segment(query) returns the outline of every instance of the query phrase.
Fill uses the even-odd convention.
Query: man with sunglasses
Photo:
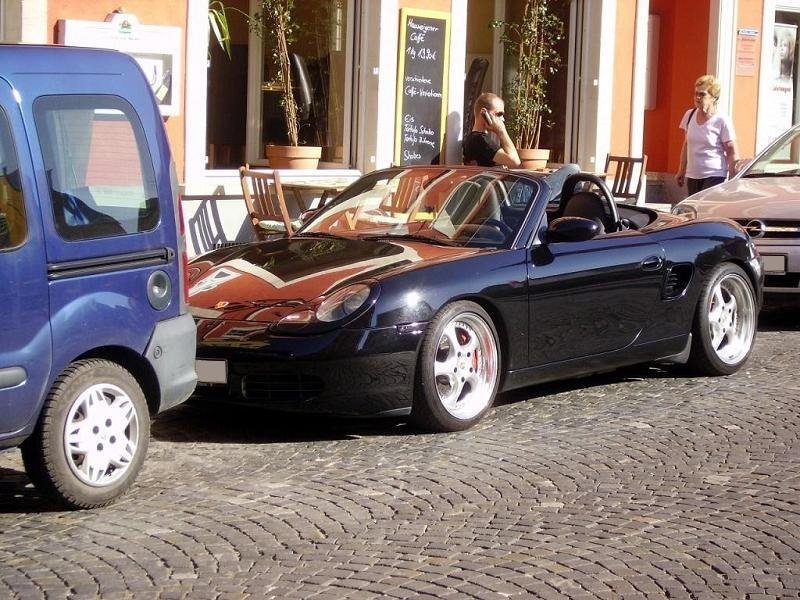
[[[463,161],[465,165],[494,166],[504,166],[510,168],[518,168],[521,164],[517,151],[506,129],[504,119],[504,101],[496,94],[489,92],[484,92],[476,100],[473,108],[474,116],[474,123],[472,131],[465,136],[463,143]]]

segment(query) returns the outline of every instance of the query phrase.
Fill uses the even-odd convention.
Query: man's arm
[[[497,136],[500,147],[495,154],[493,158],[495,163],[511,168],[517,168],[521,166],[521,162],[517,151],[506,129],[504,119],[496,117],[487,112],[483,112],[483,117],[487,123],[487,129],[492,132]]]

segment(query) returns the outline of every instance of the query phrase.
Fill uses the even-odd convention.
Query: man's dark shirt
[[[462,144],[463,152],[463,161],[465,165],[475,164],[490,167],[495,166],[494,157],[500,146],[490,134],[478,131],[471,131],[464,139]]]

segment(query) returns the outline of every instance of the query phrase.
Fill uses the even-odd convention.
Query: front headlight
[[[696,209],[692,206],[687,204],[680,203],[672,208],[672,214],[686,217],[688,219],[692,219],[697,218],[697,213]]]
[[[370,294],[370,287],[365,284],[354,284],[341,289],[322,301],[316,310],[316,316],[319,321],[326,322],[332,322],[341,320],[352,314],[360,308],[367,300]]]
[[[352,284],[338,290],[326,297],[320,297],[281,318],[273,327],[274,331],[289,333],[304,333],[309,334],[324,331],[331,328],[331,324],[343,321],[363,308],[377,294],[377,282]]]

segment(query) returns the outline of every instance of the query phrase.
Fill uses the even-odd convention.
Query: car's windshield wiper
[[[362,236],[362,239],[367,240],[390,239],[396,239],[418,241],[439,245],[452,246],[460,246],[460,244],[448,239],[434,238],[426,236],[414,234],[395,234],[385,233],[383,234],[378,234]]]

